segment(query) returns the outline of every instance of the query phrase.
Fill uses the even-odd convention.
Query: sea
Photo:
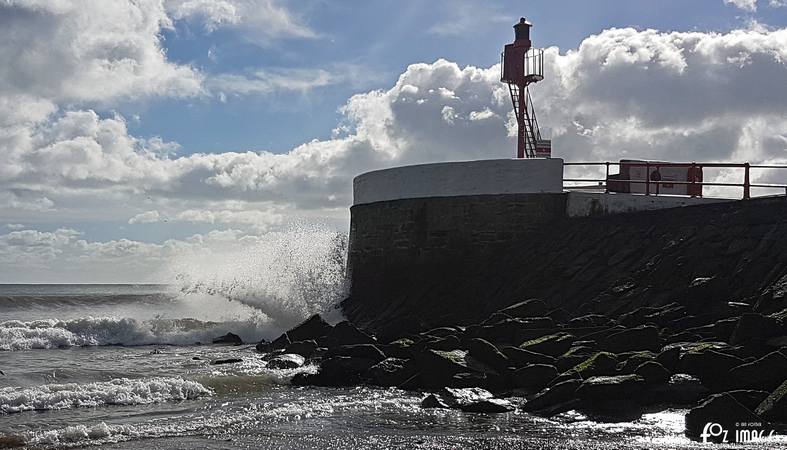
[[[346,292],[342,261],[335,253],[344,244],[326,238],[322,250],[306,252],[299,246],[282,246],[255,259],[241,259],[246,270],[237,268],[238,258],[210,258],[206,269],[183,271],[168,284],[0,284],[0,448],[215,449],[254,449],[513,448],[570,449],[709,448],[683,437],[683,410],[654,411],[632,422],[600,423],[573,411],[548,420],[518,410],[503,414],[466,413],[456,410],[423,409],[419,406],[423,393],[363,386],[347,388],[294,387],[288,382],[295,373],[319,370],[313,365],[288,370],[268,369],[253,343],[272,338],[317,311],[334,323],[343,319],[336,304]],[[240,335],[248,345],[233,346],[212,344],[212,339],[230,332]],[[231,358],[242,359],[239,363],[213,365],[214,361]],[[772,448],[772,444],[753,444],[752,448]]]

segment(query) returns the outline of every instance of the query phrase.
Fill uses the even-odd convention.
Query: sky
[[[602,161],[630,157],[667,160],[787,162],[787,0],[552,0],[548,1],[386,0],[0,0],[0,283],[170,282],[177,264],[197,258],[208,262],[218,253],[264,246],[274,237],[307,230],[347,232],[353,177],[368,170],[424,162],[512,157],[516,151],[509,93],[499,79],[499,51],[514,38],[511,26],[523,15],[533,22],[533,45],[545,49],[545,79],[531,89],[542,130],[553,139],[553,155],[569,160]],[[761,180],[784,182],[784,173],[761,172]]]

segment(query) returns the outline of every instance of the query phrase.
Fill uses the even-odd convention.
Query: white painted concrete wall
[[[563,160],[558,158],[550,159],[504,159],[438,163],[398,167],[365,173],[356,177],[353,182],[354,205],[398,199],[493,194],[538,193],[563,193]]]
[[[707,198],[697,198],[674,196],[615,193],[569,191],[566,210],[568,217],[583,217],[593,215],[606,215],[646,210],[652,210],[733,201],[729,199]]]

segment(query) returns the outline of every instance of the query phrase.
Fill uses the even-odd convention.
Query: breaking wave
[[[190,319],[156,319],[141,321],[131,318],[95,317],[87,317],[69,320],[52,319],[28,321],[8,321],[0,323],[0,350],[9,350],[48,349],[81,346],[124,345],[128,346],[161,344],[178,345],[191,345],[197,343],[210,343],[213,338],[231,332],[239,335],[247,342],[258,342],[266,333],[265,324],[253,318],[241,321],[213,322]]]
[[[222,297],[255,308],[268,318],[270,335],[274,337],[315,313],[323,314],[329,320],[339,321],[342,315],[336,308],[347,292],[348,283],[345,274],[347,243],[346,236],[311,225],[292,226],[288,231],[267,233],[243,248],[224,251],[220,249],[213,251],[209,258],[199,254],[180,258],[173,264],[172,270],[175,274],[176,285],[184,295],[203,294]]]
[[[138,405],[174,401],[189,400],[211,395],[212,391],[197,382],[178,378],[155,377],[157,378],[135,379],[120,378],[105,382],[96,382],[85,384],[70,383],[66,384],[50,384],[33,387],[10,387],[0,389],[0,413],[15,413],[27,411],[57,410],[84,407],[93,407],[109,405]]]

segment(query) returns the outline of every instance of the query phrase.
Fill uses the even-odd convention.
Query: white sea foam
[[[8,321],[0,323],[0,350],[48,349],[74,346],[170,344],[177,345],[190,345],[196,342],[209,343],[214,338],[230,332],[238,334],[247,342],[255,342],[268,335],[266,322],[253,317],[243,320],[223,322],[209,322],[190,319],[156,319],[141,321],[130,318],[96,317],[86,317],[70,320],[61,320],[53,319],[29,321]]]
[[[27,411],[53,410],[110,405],[136,405],[193,399],[204,396],[211,395],[212,391],[197,382],[178,378],[155,377],[155,378],[136,379],[120,378],[106,382],[55,384],[50,384],[33,387],[9,387],[0,389],[0,413],[13,413]]]

